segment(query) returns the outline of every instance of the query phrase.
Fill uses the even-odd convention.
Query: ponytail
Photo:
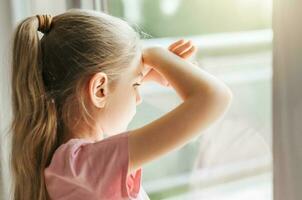
[[[27,18],[20,23],[16,29],[14,37],[12,65],[12,96],[13,118],[11,129],[12,133],[11,163],[13,190],[13,200],[44,200],[49,198],[46,190],[44,178],[44,170],[50,162],[53,154],[58,144],[57,133],[57,111],[54,100],[46,92],[43,81],[42,70],[42,61],[41,46],[38,33],[40,19],[36,16]]]

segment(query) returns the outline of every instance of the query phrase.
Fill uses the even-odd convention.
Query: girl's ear
[[[89,97],[94,106],[95,106],[98,108],[103,108],[105,105],[107,100],[108,86],[108,79],[106,74],[102,72],[97,72],[99,73],[94,74],[90,80],[89,83]]]

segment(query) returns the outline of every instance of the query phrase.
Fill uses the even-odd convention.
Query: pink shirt
[[[97,142],[93,142],[86,139],[80,139],[74,138],[63,144],[56,150],[52,158],[50,165],[46,168],[44,172],[46,187],[51,199],[56,200],[124,200],[128,199],[143,200],[150,200],[148,196],[141,185],[142,172],[142,168],[140,168],[128,176],[127,175],[129,159],[128,142],[128,132],[124,132],[104,139]]]

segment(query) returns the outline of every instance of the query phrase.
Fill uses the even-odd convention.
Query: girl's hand
[[[169,45],[168,50],[175,54],[184,59],[186,59],[190,57],[196,52],[197,48],[196,46],[192,45],[192,44],[191,40],[190,40],[186,42],[182,39],[179,40]],[[169,86],[171,85],[169,83],[161,73],[154,68],[148,65],[145,67],[149,68],[149,70],[145,76],[143,80],[143,82],[151,80],[155,81],[164,86],[170,87]]]
[[[193,45],[192,44],[191,40],[189,40],[186,42],[185,43],[183,39],[181,39],[171,44],[168,48],[168,50],[172,52],[182,58],[186,59],[192,56],[195,52],[197,49],[197,47]]]

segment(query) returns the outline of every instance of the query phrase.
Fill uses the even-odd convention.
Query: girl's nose
[[[137,91],[136,94],[136,105],[138,105],[142,103],[142,99],[141,95],[140,95],[138,90],[135,91]]]

